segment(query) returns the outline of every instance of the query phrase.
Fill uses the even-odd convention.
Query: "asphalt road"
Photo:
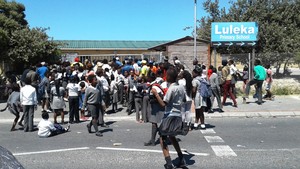
[[[143,142],[147,141],[150,137],[151,124],[140,124],[130,120],[122,120],[118,121],[110,121],[110,129],[101,128],[104,132],[104,137],[99,137],[88,133],[85,126],[86,122],[78,124],[72,124],[70,132],[46,139],[38,138],[37,132],[25,133],[21,130],[9,133],[10,123],[0,123],[0,145],[10,150],[23,165],[27,169],[46,169],[59,168],[72,169],[87,168],[91,169],[95,168],[108,169],[138,169],[142,168],[149,169],[163,168],[165,162],[159,145],[152,147],[147,147],[143,146]],[[207,119],[206,122],[210,128],[206,130],[200,130],[192,131],[185,137],[179,136],[181,148],[188,152],[185,156],[188,164],[188,168],[202,169],[206,168],[213,169],[226,168],[240,169],[238,168],[251,169],[257,168],[272,169],[283,168],[300,169],[300,137],[299,133],[300,121],[300,117],[285,117],[283,118],[221,118]],[[176,153],[170,155],[176,164]],[[170,146],[170,150],[174,152],[173,146]],[[121,143],[116,146],[115,143]]]

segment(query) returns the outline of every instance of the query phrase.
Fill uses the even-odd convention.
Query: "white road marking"
[[[40,154],[51,153],[58,152],[73,151],[78,150],[82,150],[91,149],[88,147],[81,147],[79,148],[71,148],[65,149],[49,150],[43,151],[29,152],[19,153],[15,153],[12,155],[17,156],[27,155]]]
[[[214,146],[211,146],[217,157],[218,156],[223,156],[221,157],[225,156],[227,157],[228,156],[237,156],[237,154],[227,145],[218,145]]]
[[[200,130],[202,134],[215,134],[216,132],[212,129],[208,129],[204,130]]]
[[[139,152],[145,152],[158,153],[162,153],[162,150],[157,150],[143,149],[139,149],[123,148],[119,148],[103,147],[96,147],[96,149],[102,150],[106,150],[121,151]],[[191,152],[183,151],[183,154],[192,154],[198,156],[209,156],[209,154],[205,153],[199,153]],[[175,151],[170,151],[171,154],[177,154],[177,152]]]
[[[209,143],[220,142],[224,142],[224,141],[221,137],[217,136],[204,136],[204,137],[207,141]]]

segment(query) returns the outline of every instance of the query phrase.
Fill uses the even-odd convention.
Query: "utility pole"
[[[197,11],[197,0],[194,0],[194,32],[193,30],[194,34],[194,59],[197,59],[197,54],[196,56],[197,52],[197,44],[196,46],[197,40],[196,42],[197,36],[197,32],[196,28],[197,16],[196,17]]]

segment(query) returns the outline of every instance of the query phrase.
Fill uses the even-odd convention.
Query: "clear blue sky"
[[[30,27],[39,27],[50,28],[47,34],[55,40],[173,40],[191,35],[192,29],[188,30],[182,30],[188,26],[193,26],[194,18],[194,0],[15,0],[18,2],[24,4],[26,9],[25,14]],[[203,9],[202,4],[204,0],[197,0],[197,18],[199,19],[206,14]],[[220,6],[228,8],[229,5],[228,0],[221,0]]]

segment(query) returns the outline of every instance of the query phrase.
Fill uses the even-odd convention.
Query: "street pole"
[[[196,39],[197,37],[196,27],[197,17],[196,15],[197,11],[197,0],[194,0],[194,60],[197,59],[196,53],[197,53]]]

